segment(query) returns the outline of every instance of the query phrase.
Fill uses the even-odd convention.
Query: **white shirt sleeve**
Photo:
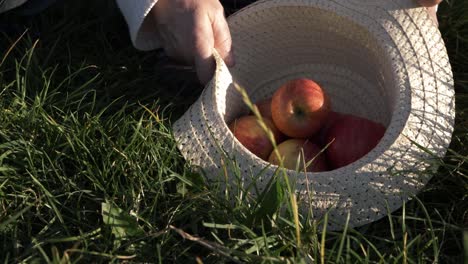
[[[160,48],[161,46],[158,39],[158,35],[154,25],[154,18],[150,15],[148,15],[158,0],[117,0],[117,3],[127,23],[131,39],[133,44],[137,49],[145,51]]]

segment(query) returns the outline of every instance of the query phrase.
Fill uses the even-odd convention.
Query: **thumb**
[[[228,24],[225,18],[222,14],[217,16],[213,24],[214,45],[215,49],[219,52],[221,57],[225,62],[229,66],[234,66],[234,59],[232,49],[232,40]]]
[[[215,62],[213,57],[213,53],[214,41],[213,32],[211,24],[207,16],[200,15],[196,21],[193,31],[194,49],[194,58],[195,66],[197,73],[199,79],[202,84],[206,84],[212,77],[215,70]]]

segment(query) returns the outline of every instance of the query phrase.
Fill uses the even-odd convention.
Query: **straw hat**
[[[316,218],[329,211],[329,229],[340,229],[350,214],[349,226],[355,227],[374,221],[399,208],[428,182],[435,167],[433,161],[444,156],[451,140],[455,116],[453,79],[448,57],[441,35],[424,8],[420,8],[414,0],[268,0],[254,3],[228,18],[233,41],[236,65],[229,69],[218,56],[216,73],[199,98],[181,118],[174,123],[174,132],[179,148],[187,161],[196,166],[210,179],[250,188],[249,195],[256,195],[264,189],[278,168],[254,156],[233,137],[226,124],[249,111],[233,84],[235,82],[244,87],[253,101],[268,97],[285,81],[299,77],[306,77],[317,81],[330,96],[333,110],[354,114],[385,124],[387,131],[379,144],[368,154],[352,164],[329,172],[313,173],[287,172],[301,201],[300,208],[304,213],[311,207]]]

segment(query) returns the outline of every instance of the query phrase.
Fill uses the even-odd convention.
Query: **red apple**
[[[241,144],[245,146],[247,149],[260,158],[266,161],[273,149],[273,144],[269,139],[267,134],[261,126],[257,118],[253,115],[249,115],[238,118],[228,125],[229,129],[233,132],[234,136],[239,140]],[[276,144],[278,144],[283,140],[283,136],[281,132],[275,127],[272,121],[266,118],[261,119],[272,132],[274,136]]]
[[[278,129],[286,135],[293,138],[309,138],[319,131],[326,119],[330,108],[330,103],[328,97],[319,85],[315,82],[309,79],[302,78],[289,81],[278,89],[273,95],[271,107],[273,120]]]
[[[324,124],[320,130],[317,136],[317,142],[323,147],[325,147],[329,142],[328,143],[326,139],[328,132],[328,131],[333,124],[338,121],[345,116],[345,115],[339,112],[333,111],[331,110],[328,115],[326,120]]]
[[[386,129],[383,125],[367,119],[348,114],[342,114],[342,116],[331,125],[326,133],[326,140],[325,144],[332,142],[326,150],[326,155],[329,163],[332,167],[334,169],[345,166],[361,158],[374,148],[379,142],[385,133]]]
[[[303,150],[306,163],[314,159],[314,160],[307,168],[307,172],[317,172],[324,171],[328,170],[326,159],[324,153],[319,154],[321,149],[318,145],[314,143],[309,140],[303,139],[288,139],[277,146],[279,154],[283,159],[283,165],[284,167],[292,170],[296,170],[297,161],[300,157],[299,165],[298,169],[302,172],[305,165],[304,160],[301,154]],[[270,155],[268,160],[271,164],[280,165],[280,160],[274,150]]]
[[[255,103],[255,105],[259,111],[260,115],[265,118],[268,118],[272,120],[271,103],[272,99],[271,98],[267,98],[259,101]]]

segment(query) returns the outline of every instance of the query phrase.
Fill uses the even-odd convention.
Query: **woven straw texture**
[[[278,168],[254,156],[233,137],[226,124],[249,111],[232,82],[238,83],[246,89],[251,100],[255,101],[271,96],[282,83],[297,77],[306,77],[317,81],[329,95],[334,110],[365,117],[385,125],[387,130],[381,142],[363,158],[349,165],[329,172],[313,173],[287,172],[301,201],[300,208],[303,212],[312,207],[315,217],[320,217],[329,212],[329,229],[340,229],[350,214],[350,226],[359,226],[376,220],[399,208],[422,188],[430,178],[434,159],[444,156],[451,140],[455,113],[453,79],[447,53],[440,33],[425,11],[410,0],[270,0],[257,2],[228,17],[237,65],[229,69],[218,56],[216,73],[199,98],[180,119],[174,123],[174,132],[179,148],[186,159],[202,170],[211,181],[226,181],[247,187],[254,185],[262,192]],[[235,160],[235,169],[226,165]],[[250,195],[258,195],[251,187]]]

